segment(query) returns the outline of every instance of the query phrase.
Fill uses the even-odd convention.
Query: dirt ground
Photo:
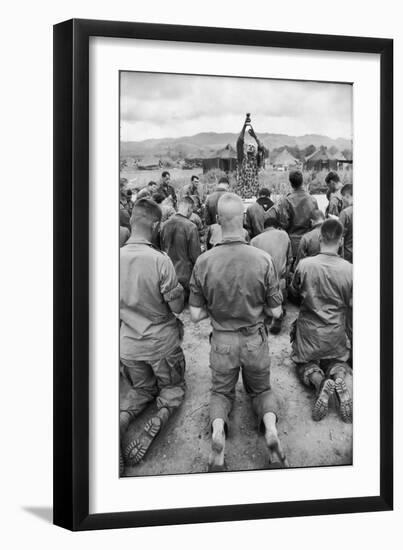
[[[328,416],[320,422],[314,422],[311,418],[313,394],[301,384],[297,378],[293,364],[290,359],[289,327],[297,314],[297,309],[289,303],[281,334],[274,336],[269,333],[269,352],[271,356],[271,381],[273,390],[279,395],[283,403],[278,425],[278,432],[291,467],[338,465],[352,464],[352,425],[344,424],[338,416],[335,404],[331,404]],[[195,326],[190,320],[189,312],[185,310],[181,317],[185,324],[185,335],[183,347],[186,358],[186,381],[187,387],[185,401],[179,410],[172,416],[164,430],[158,437],[142,462],[134,467],[126,467],[125,476],[136,476],[206,472],[210,445],[209,420],[208,411],[210,382],[208,337],[211,330],[208,319]],[[226,446],[226,469],[230,471],[264,469],[269,468],[263,436],[258,433],[250,401],[239,380],[237,387],[237,397],[230,419],[230,430]],[[156,410],[152,404],[130,427],[125,438],[124,445],[140,431],[145,422]],[[123,381],[120,391],[125,392],[127,387]]]

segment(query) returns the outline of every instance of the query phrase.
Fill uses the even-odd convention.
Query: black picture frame
[[[393,39],[305,34],[249,30],[74,19],[54,25],[54,523],[70,530],[83,530],[194,523],[391,510],[393,506]],[[380,195],[381,236],[380,283],[380,359],[381,363],[380,392],[380,494],[368,497],[253,504],[93,514],[89,513],[89,237],[89,38],[93,36],[236,45],[369,53],[380,53],[381,67],[380,179],[382,191]]]

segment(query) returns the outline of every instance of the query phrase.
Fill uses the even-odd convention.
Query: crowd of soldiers
[[[334,395],[342,422],[352,422],[352,398],[345,379],[352,374],[352,184],[343,185],[335,171],[326,177],[328,205],[325,213],[319,210],[316,199],[305,190],[302,172],[289,172],[290,193],[273,201],[267,188],[260,188],[256,201],[250,204],[245,212],[244,202],[237,193],[230,192],[228,178],[221,178],[214,191],[203,199],[197,175],[177,195],[166,170],[158,183],[152,182],[134,195],[127,192],[126,182],[121,180],[120,223],[120,356],[121,374],[130,384],[120,403],[120,426],[121,446],[130,423],[155,399],[158,412],[145,423],[139,436],[121,447],[121,468],[139,463],[172,414],[183,402],[185,395],[185,357],[181,346],[184,334],[184,326],[178,315],[188,306],[194,324],[208,318],[211,323],[210,346],[211,392],[210,399],[211,451],[208,461],[209,472],[224,469],[225,443],[240,369],[245,390],[250,397],[257,420],[257,429],[261,431],[267,443],[268,461],[287,467],[288,463],[277,432],[277,425],[288,408],[280,405],[275,388],[271,386],[268,335],[281,333],[288,300],[298,305],[299,314],[291,329],[291,355],[297,375],[302,383],[314,391],[312,419],[321,421],[328,413],[330,397]]]

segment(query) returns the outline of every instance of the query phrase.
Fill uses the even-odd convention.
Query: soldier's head
[[[302,188],[303,184],[303,175],[300,171],[294,170],[296,171],[291,171],[289,174],[289,181],[293,189],[296,190]]]
[[[264,222],[264,228],[267,229],[270,227],[278,228],[279,226],[277,219],[278,218],[272,217],[267,217]]]
[[[229,190],[229,182],[228,178],[224,176],[225,177],[221,177],[217,185],[216,190],[227,191]]]
[[[147,185],[147,187],[152,195],[154,193],[157,191],[158,186],[156,182],[154,181],[150,181]]]
[[[163,185],[164,184],[169,184],[170,182],[170,173],[167,171],[163,171],[161,175]]]
[[[330,171],[327,175],[325,179],[325,183],[326,183],[330,192],[333,193],[340,189],[342,187],[342,183],[340,182],[340,178],[337,172],[333,171]]]
[[[341,192],[341,193],[343,197],[343,201],[346,206],[351,206],[353,203],[353,188],[352,184],[347,184],[342,187]]]
[[[179,213],[188,218],[189,218],[193,211],[194,206],[194,202],[192,198],[189,196],[184,196],[179,200],[178,205],[178,213]]]
[[[321,227],[320,240],[321,246],[321,250],[327,250],[337,252],[342,242],[343,231],[343,227],[339,220],[331,218],[324,221]]]
[[[141,198],[135,202],[132,213],[130,223],[131,223],[132,233],[150,239],[154,229],[161,220],[162,213],[160,208],[156,202],[150,198]]]
[[[259,198],[263,197],[266,198],[270,198],[271,194],[271,192],[268,188],[264,187],[259,189],[258,196]]]
[[[152,199],[158,204],[160,204],[164,201],[165,197],[162,193],[159,193],[157,192],[152,195]]]
[[[313,227],[317,226],[322,223],[325,219],[325,215],[324,214],[321,210],[318,209],[314,209],[311,215],[311,226]]]
[[[222,229],[223,235],[242,235],[243,231],[244,207],[243,203],[240,197],[233,193],[224,193],[217,202],[217,221]]]

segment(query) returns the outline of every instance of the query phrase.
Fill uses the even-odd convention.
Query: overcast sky
[[[250,112],[253,126],[257,132],[283,133],[288,135],[321,134],[334,138],[352,138],[352,85],[346,84],[241,78],[125,72],[121,74],[121,140],[126,141],[136,141],[152,138],[189,136],[202,132],[239,132],[243,124],[246,112]]]

